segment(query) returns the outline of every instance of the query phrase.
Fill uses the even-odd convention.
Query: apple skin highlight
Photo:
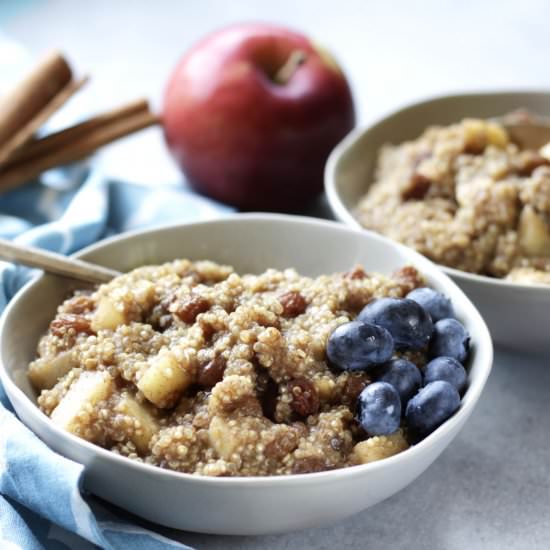
[[[331,150],[355,125],[355,114],[351,92],[345,77],[336,63],[302,34],[274,25],[254,23],[232,26],[207,36],[187,52],[175,68],[165,92],[163,111],[163,124],[166,141],[175,159],[193,187],[201,193],[244,210],[254,209],[288,211],[302,207],[322,192],[324,164]],[[295,51],[303,52],[304,58],[283,82],[277,83],[276,75]]]

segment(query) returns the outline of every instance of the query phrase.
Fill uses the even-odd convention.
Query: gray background
[[[435,1],[426,2],[294,1],[126,1],[26,0],[10,2],[0,1],[1,28],[35,55],[55,46],[66,52],[76,68],[93,76],[91,85],[59,116],[60,124],[82,110],[93,112],[144,95],[158,105],[166,78],[181,53],[205,32],[237,20],[266,20],[289,24],[320,40],[339,58],[353,86],[360,124],[364,124],[405,103],[423,97],[453,91],[504,88],[529,88],[550,89],[550,4],[544,0],[515,2]],[[549,359],[520,356],[497,349],[495,366],[483,396],[470,422],[435,464],[408,488],[376,507],[335,525],[280,536],[258,537],[220,537],[161,531],[200,549],[230,548],[328,548],[409,549],[548,548],[550,544],[550,452]],[[180,184],[180,176],[165,152],[158,129],[151,129],[108,148],[100,157],[110,174],[141,182],[174,185]]]

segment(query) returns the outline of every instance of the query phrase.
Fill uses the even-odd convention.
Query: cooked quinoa
[[[513,143],[504,127],[495,123],[474,119],[467,119],[447,127],[429,127],[418,139],[398,145],[386,145],[380,151],[373,183],[356,208],[355,215],[362,225],[402,242],[441,264],[462,270],[523,283],[550,283],[550,143],[538,150],[522,150]]]
[[[354,318],[360,309],[372,299],[385,296],[402,297],[425,282],[413,267],[404,267],[391,277],[368,273],[358,266],[349,272],[308,278],[291,269],[280,271],[270,269],[259,275],[238,275],[232,268],[207,261],[178,260],[164,265],[141,267],[89,292],[78,292],[63,303],[38,346],[38,358],[29,365],[29,378],[39,392],[38,405],[55,423],[78,436],[126,457],[172,470],[211,476],[248,476],[315,472],[378,460],[409,447],[403,429],[389,436],[367,438],[354,419],[357,395],[371,381],[365,373],[333,372],[325,360],[325,344],[333,328]],[[417,351],[406,355],[421,368],[427,358]]]

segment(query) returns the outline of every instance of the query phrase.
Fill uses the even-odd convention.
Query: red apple
[[[179,62],[168,84],[164,97],[163,122],[166,140],[176,160],[194,188],[203,194],[243,209],[293,210],[302,206],[322,191],[324,163],[331,150],[354,126],[355,118],[352,96],[344,74],[333,59],[304,35],[279,26],[255,23],[235,25],[209,35],[193,47]]]

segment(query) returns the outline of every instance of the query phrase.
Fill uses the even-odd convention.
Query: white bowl
[[[409,106],[385,117],[367,128],[354,130],[333,150],[327,162],[325,173],[325,187],[329,203],[336,218],[352,227],[361,228],[352,211],[373,180],[373,174],[379,148],[386,143],[398,144],[418,137],[426,127],[436,124],[448,125],[467,117],[488,118],[498,116],[522,107],[541,114],[550,114],[550,92],[486,92],[438,97]],[[457,282],[478,308],[488,325],[495,341],[504,346],[532,353],[544,353],[550,351],[550,341],[548,325],[550,306],[550,287],[546,285],[533,285],[513,283],[441,266],[443,270]]]
[[[458,287],[432,263],[413,251],[372,233],[355,231],[333,222],[279,215],[240,215],[209,222],[173,226],[118,236],[87,248],[77,256],[123,271],[143,264],[163,262],[176,258],[209,259],[233,265],[240,272],[260,272],[269,267],[279,268],[294,267],[303,274],[312,275],[346,270],[360,262],[370,271],[389,273],[406,263],[414,264],[427,278],[430,284],[452,298],[458,316],[471,333],[473,345],[469,369],[469,385],[458,412],[426,439],[403,453],[376,463],[314,474],[275,477],[237,478],[210,478],[178,473],[129,460],[80,439],[56,427],[35,405],[35,394],[26,377],[27,364],[34,357],[37,341],[55,314],[56,306],[67,296],[68,284],[61,278],[45,275],[27,285],[9,304],[0,323],[1,366],[0,379],[19,417],[55,451],[85,465],[84,485],[89,491],[146,519],[171,527],[199,532],[225,534],[262,534],[282,532],[319,525],[345,517],[375,504],[407,486],[431,464],[457,434],[470,415],[479,398],[491,368],[493,353],[489,332],[479,313]]]

